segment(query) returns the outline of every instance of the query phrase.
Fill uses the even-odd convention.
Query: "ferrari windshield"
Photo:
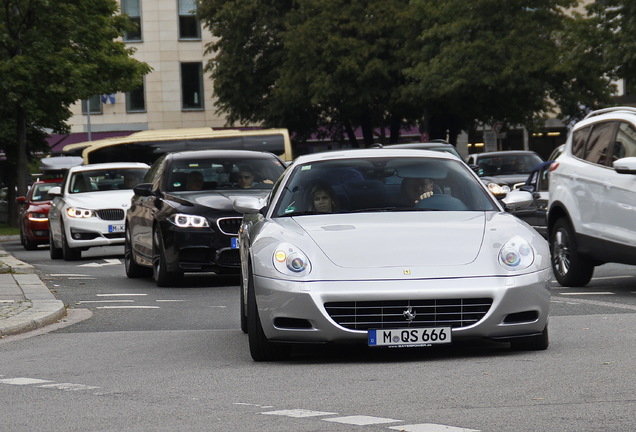
[[[450,159],[418,157],[383,157],[364,159],[358,158],[322,161],[296,166],[286,184],[282,185],[282,194],[275,207],[274,215],[284,217],[304,214],[382,211],[499,211],[498,206],[465,164],[458,160]]]

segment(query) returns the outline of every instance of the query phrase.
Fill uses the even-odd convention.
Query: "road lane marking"
[[[14,378],[0,379],[0,383],[8,384],[13,385],[28,385],[37,384],[50,383],[53,381],[47,380],[30,378],[20,377],[18,378]]]
[[[158,309],[161,307],[157,306],[99,306],[95,308],[98,309]]]
[[[399,420],[393,419],[361,415],[354,415],[350,416],[331,418],[325,418],[321,420],[332,422],[339,423],[362,426],[367,425],[383,424],[390,423],[401,422],[404,420]]]
[[[51,384],[47,384],[36,386],[42,388],[48,388],[66,391],[73,391],[90,390],[100,388],[96,386],[90,386],[81,384],[65,383],[53,383]]]
[[[338,414],[339,413],[327,412],[316,411],[301,409],[289,409],[287,410],[280,410],[274,411],[262,412],[259,414],[268,415],[276,415],[289,417],[296,418],[301,418],[321,416],[332,415]]]
[[[389,429],[407,432],[480,432],[479,430],[469,429],[436,424],[424,423],[426,424],[418,424],[408,425],[394,426],[387,428]]]
[[[589,304],[597,306],[601,306],[613,308],[632,310],[636,311],[636,305],[632,305],[617,303],[606,302],[594,300],[585,299],[581,298],[576,298],[576,302],[582,304]],[[552,299],[554,300],[558,300],[558,297],[553,296]],[[560,300],[566,300],[564,297]]]
[[[157,299],[156,302],[187,302],[191,300],[180,300],[176,299],[172,300],[168,299]]]
[[[139,293],[124,293],[120,294],[96,294],[97,297],[107,297],[126,296],[146,296],[149,294]]]
[[[564,293],[559,293],[559,295],[569,296],[584,295],[612,295],[616,293],[610,292],[562,292]]]
[[[123,303],[128,302],[126,303],[134,302],[134,300],[85,300],[83,301],[78,301],[76,304],[98,303]]]

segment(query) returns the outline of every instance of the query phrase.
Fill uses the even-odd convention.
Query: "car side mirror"
[[[53,197],[62,195],[62,191],[60,186],[56,186],[49,189],[48,194],[49,196]]]
[[[533,197],[531,193],[527,191],[517,189],[510,192],[501,200],[505,206],[505,210],[509,212],[513,212],[531,205],[533,201]]]
[[[233,205],[234,210],[240,213],[245,214],[255,214],[260,212],[263,207],[265,207],[265,200],[260,198],[254,197],[239,197],[234,200]]]
[[[613,162],[613,166],[616,172],[620,174],[636,174],[636,157],[628,157],[622,158],[617,160]]]
[[[147,197],[152,195],[152,183],[141,183],[134,186],[133,190],[136,195]]]
[[[26,202],[26,197],[24,196],[20,196],[16,198],[16,203],[21,204],[19,205],[24,205]]]

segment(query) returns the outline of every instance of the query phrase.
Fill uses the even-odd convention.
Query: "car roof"
[[[502,151],[485,152],[483,153],[472,154],[469,156],[475,156],[479,157],[488,156],[499,156],[508,155],[523,154],[527,154],[538,155],[536,152],[528,150],[504,150]]]
[[[136,162],[112,162],[110,163],[105,163],[91,164],[71,167],[68,172],[81,172],[102,169],[139,168],[149,168],[148,164]]]
[[[212,157],[229,158],[264,158],[262,159],[274,158],[278,159],[278,157],[272,153],[266,152],[247,150],[236,150],[214,149],[209,149],[207,150],[192,150],[169,153],[168,156],[174,160]]]
[[[358,149],[340,150],[302,155],[296,158],[293,164],[301,164],[328,160],[349,159],[365,159],[376,158],[399,157],[412,157],[446,159],[458,161],[457,157],[447,152],[442,152],[433,150],[413,149],[395,149],[385,148],[381,151],[371,148],[369,149]]]

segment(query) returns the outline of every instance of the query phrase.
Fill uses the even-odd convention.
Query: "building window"
[[[82,114],[86,115],[88,112],[88,108],[90,105],[90,114],[102,114],[102,107],[100,95],[95,95],[87,99],[82,100],[81,103]]]
[[[203,109],[203,91],[202,68],[202,63],[181,63],[181,78],[182,100],[182,109]]]
[[[196,0],[178,0],[179,22],[179,39],[200,40],[201,38],[199,21],[196,16]]]
[[[123,39],[126,42],[137,42],[142,40],[141,31],[141,9],[140,4],[141,0],[121,0],[121,5],[122,13],[128,16],[131,22],[135,25],[135,29],[127,32],[125,32]]]
[[[126,93],[126,108],[127,112],[131,113],[138,112],[146,112],[145,97],[145,87],[143,83],[141,85],[131,91]]]

